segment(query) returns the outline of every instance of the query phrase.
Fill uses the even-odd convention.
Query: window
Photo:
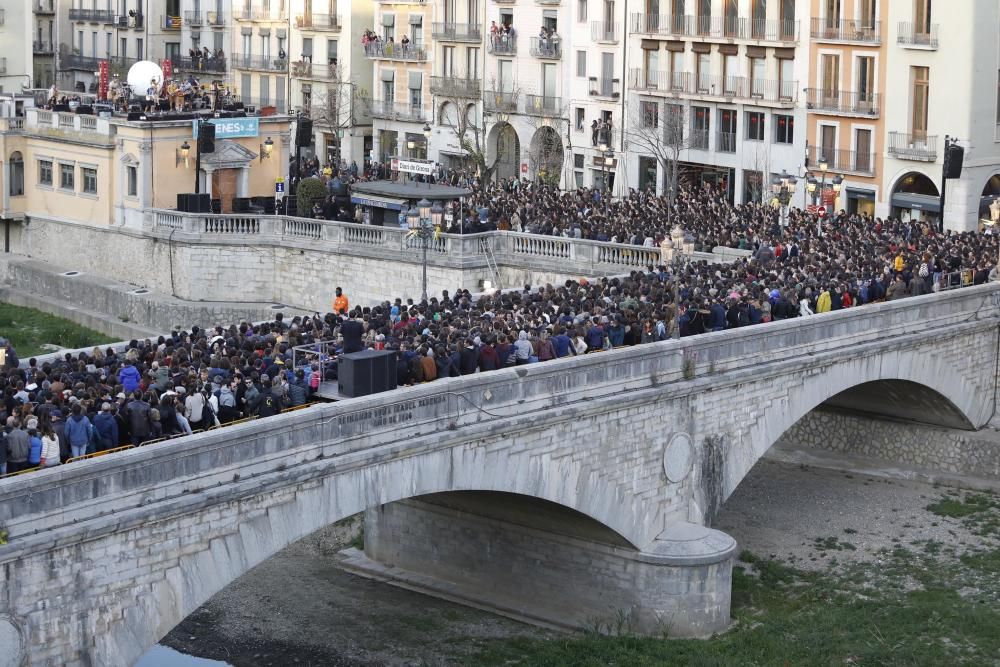
[[[750,58],[751,90],[751,95],[755,97],[763,97],[765,90],[765,84],[766,62],[764,58]]]
[[[872,169],[872,131],[868,129],[857,129],[855,132],[855,151],[856,157],[854,167],[855,171],[864,172],[870,172]]]
[[[137,41],[137,59],[141,61],[144,59],[144,42],[143,38],[137,38],[136,43]]]
[[[574,169],[584,169],[585,165],[585,155],[581,153],[574,153]]]
[[[446,77],[451,77],[455,76],[455,46],[442,46],[442,69],[441,74]]]
[[[755,202],[759,202],[763,199],[764,189],[763,175],[761,171],[753,170],[743,170],[743,199],[744,203]]]
[[[765,114],[762,112],[752,112],[748,111],[746,114],[746,139],[754,141],[763,141],[765,136]]]
[[[839,93],[839,56],[826,54],[822,56],[822,85],[824,97],[836,98]]]
[[[710,34],[712,28],[711,23],[712,18],[711,13],[712,0],[699,0],[698,5],[698,15],[697,19],[698,23],[698,33],[701,35],[706,35]]]
[[[669,146],[679,146],[683,145],[684,137],[684,107],[680,104],[667,104],[665,108],[664,125],[664,141]]]
[[[585,129],[585,108],[576,107],[575,110],[575,124],[576,130],[581,131]]]
[[[701,93],[706,93],[710,90],[711,80],[710,82],[711,66],[710,54],[704,53],[698,53],[696,63],[697,91]]]
[[[740,22],[738,16],[738,0],[725,0],[724,11],[725,33],[725,37],[734,37],[738,35]]]
[[[704,150],[708,148],[708,136],[710,129],[710,109],[706,107],[693,107],[691,122],[692,135],[690,139],[691,147]]]
[[[642,127],[647,128],[656,128],[659,124],[659,106],[657,102],[653,101],[641,101],[641,117]]]
[[[782,39],[794,39],[796,34],[795,17],[795,0],[781,0],[780,9],[781,33]]]
[[[584,186],[584,176],[585,158],[584,154],[574,153],[574,178],[577,189]]]
[[[751,13],[751,35],[753,39],[763,39],[766,32],[766,0],[752,0]]]
[[[474,80],[480,79],[479,67],[480,57],[479,58],[480,50],[478,47],[469,47],[467,50],[467,63],[466,67],[467,77]]]
[[[75,174],[75,166],[72,164],[60,164],[60,189],[75,190],[75,182],[74,178]]]
[[[736,148],[737,118],[737,111],[730,109],[718,109],[719,124],[718,151],[723,152],[735,152]]]
[[[864,29],[869,30],[873,30],[876,22],[876,0],[861,0],[859,12],[860,14],[860,26]]]
[[[931,0],[914,0],[914,25],[916,34],[929,34],[931,26]]]
[[[302,43],[302,57],[303,61],[308,62],[313,62],[313,38],[303,38]]]
[[[411,14],[410,21],[411,39],[413,46],[418,48],[423,46],[422,16],[412,16]]]
[[[587,18],[587,14],[588,4],[587,0],[578,0],[578,22],[586,22]]]
[[[137,197],[137,167],[133,166],[126,166],[127,188],[127,196],[132,197]]]
[[[841,0],[825,0],[825,26],[829,29],[838,30],[841,16]]]
[[[40,185],[47,186],[53,186],[53,163],[48,160],[41,160],[38,162],[39,172],[38,180]]]
[[[794,117],[790,115],[775,115],[773,118],[775,129],[775,143],[786,144],[792,144],[794,140]]]
[[[858,81],[857,90],[859,103],[868,103],[865,108],[872,109],[870,104],[873,100],[874,92],[874,58],[869,56],[861,56],[857,58],[857,69]]]
[[[927,130],[929,93],[929,67],[912,66],[911,71],[911,131],[915,139],[926,139]]]
[[[577,51],[576,66],[576,76],[581,77],[587,77],[587,64],[586,51],[580,50]]]
[[[88,194],[97,194],[97,168],[81,167],[82,177],[82,192]]]

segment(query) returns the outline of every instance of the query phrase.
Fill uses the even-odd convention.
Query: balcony
[[[717,132],[717,152],[734,153],[736,152],[737,139],[735,132]]]
[[[265,7],[256,6],[256,7],[233,8],[233,15],[235,20],[243,22],[285,22],[288,18],[287,11],[282,7],[277,6]]]
[[[340,32],[342,28],[342,19],[341,15],[331,14],[312,14],[310,15],[297,15],[295,21],[297,28],[307,31],[320,32]]]
[[[768,20],[718,16],[677,16],[638,13],[632,13],[631,18],[631,31],[640,34],[673,37],[698,37],[706,39],[744,40],[794,44],[798,42],[799,22],[795,20]]]
[[[537,5],[550,6],[557,6],[561,4],[563,0],[535,0]]]
[[[70,8],[68,14],[71,21],[99,23],[114,23],[114,12],[110,10],[82,9],[76,8]]]
[[[591,97],[610,100],[618,100],[621,96],[621,80],[617,78],[589,77],[589,83],[588,92]]]
[[[93,72],[97,70],[102,59],[97,57],[70,54],[61,57],[58,61],[62,70],[81,70]]]
[[[653,92],[676,93],[685,93],[693,90],[691,83],[691,74],[687,72],[674,72],[655,70],[646,70],[639,68],[633,68],[630,72],[629,86],[634,90],[639,90]]]
[[[233,69],[237,69],[270,72],[288,72],[288,59],[283,59],[263,56],[245,55],[233,55],[230,64]]]
[[[661,92],[672,95],[684,94],[705,98],[728,99],[740,99],[784,106],[793,106],[797,99],[797,81],[791,81],[756,79],[734,76],[697,75],[687,72],[674,72],[647,70],[636,68],[630,71],[629,84],[632,89],[650,92]]]
[[[448,23],[436,22],[432,24],[432,37],[437,40],[456,42],[465,42],[478,43],[482,41],[482,33],[480,24],[456,23]]]
[[[55,14],[55,0],[34,0],[32,4],[32,10],[35,15],[51,15]]]
[[[189,57],[182,57],[176,56],[171,58],[171,62],[174,69],[182,71],[199,72],[224,73],[228,71],[226,58],[201,58],[193,59]]]
[[[531,37],[530,42],[530,52],[532,56],[542,59],[551,60],[560,60],[562,57],[562,40],[558,38],[554,39],[550,38]]]
[[[339,68],[333,64],[315,63],[308,61],[299,61],[292,63],[291,75],[294,77],[307,79],[333,81],[338,79],[340,75]]]
[[[205,18],[203,12],[193,11],[185,11],[183,20],[184,24],[193,27],[200,27],[204,25]]]
[[[897,132],[889,132],[889,138],[887,152],[890,156],[907,160],[933,162],[937,161],[937,135],[909,134]]]
[[[806,168],[816,168],[822,158],[825,158],[830,172],[850,173],[865,176],[873,176],[875,172],[875,157],[873,152],[860,152],[848,150],[826,149],[816,146],[808,145],[806,156]]]
[[[515,36],[497,37],[490,36],[487,46],[488,52],[493,55],[506,56],[516,55],[517,51],[517,41]]]
[[[807,110],[822,111],[837,114],[855,115],[875,118],[879,116],[879,95],[874,93],[861,93],[849,91],[832,91],[811,88],[807,91]]]
[[[481,84],[480,79],[472,79],[451,75],[453,76],[432,76],[431,79],[430,89],[432,94],[447,97],[466,99],[479,99],[481,92]]]
[[[620,27],[618,23],[602,21],[593,21],[591,24],[591,40],[598,43],[614,44],[618,42],[620,38]]]
[[[182,29],[183,21],[182,16],[163,15],[161,18],[161,28],[166,31],[179,31]]]
[[[427,122],[429,118],[429,114],[425,108],[421,106],[415,106],[407,104],[398,104],[393,101],[377,100],[369,100],[370,115],[374,118],[389,120],[395,120],[413,122]]]
[[[184,24],[193,27],[215,27],[213,28],[225,27],[225,16],[223,12],[210,11],[206,12],[188,11],[184,11]]]
[[[517,111],[517,98],[516,94],[511,92],[491,91],[487,91],[484,97],[484,108],[486,112],[493,113],[513,113]]]
[[[365,55],[370,58],[375,59],[381,59],[420,62],[427,61],[428,57],[427,51],[422,47],[411,44],[405,46],[395,43],[388,43],[380,41],[365,45]]]
[[[901,22],[898,24],[897,37],[897,44],[901,45],[905,48],[913,48],[925,50],[938,50],[938,24],[924,25],[919,26],[910,22]]]
[[[561,97],[529,94],[524,96],[523,113],[527,115],[550,116],[561,116],[563,111]]]
[[[831,42],[847,42],[863,44],[877,45],[881,43],[881,21],[836,20],[826,19],[815,17],[811,21],[811,38],[818,41]]]
[[[690,149],[701,150],[709,150],[709,130],[703,129],[692,129],[689,133],[688,146]]]
[[[55,51],[54,46],[51,42],[41,41],[33,41],[33,53],[36,55],[53,55]]]

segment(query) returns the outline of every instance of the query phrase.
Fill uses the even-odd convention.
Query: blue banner
[[[259,136],[259,117],[245,117],[243,118],[212,118],[207,121],[216,126],[216,139],[224,139],[246,137],[255,137]],[[193,136],[196,140],[198,136],[198,121],[192,121],[193,125]]]

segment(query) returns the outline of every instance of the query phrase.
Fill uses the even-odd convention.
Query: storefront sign
[[[207,121],[216,126],[216,139],[225,139],[245,137],[255,137],[259,136],[259,118],[255,117],[247,117],[243,118],[212,118]],[[192,121],[193,131],[193,136],[196,140],[198,136],[198,121]]]
[[[428,160],[398,159],[396,170],[400,172],[417,174],[422,175],[430,175],[434,172],[435,166],[435,162]]]

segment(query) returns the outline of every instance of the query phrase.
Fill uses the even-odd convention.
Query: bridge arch
[[[884,417],[898,418],[951,428],[970,429],[980,428],[992,417],[988,409],[993,403],[977,397],[979,387],[973,387],[953,368],[946,368],[947,362],[925,357],[917,351],[885,356],[851,358],[812,372],[795,391],[789,391],[767,409],[744,436],[743,446],[734,447],[726,462],[719,501],[725,501],[764,454],[797,422],[820,406],[840,407]]]

